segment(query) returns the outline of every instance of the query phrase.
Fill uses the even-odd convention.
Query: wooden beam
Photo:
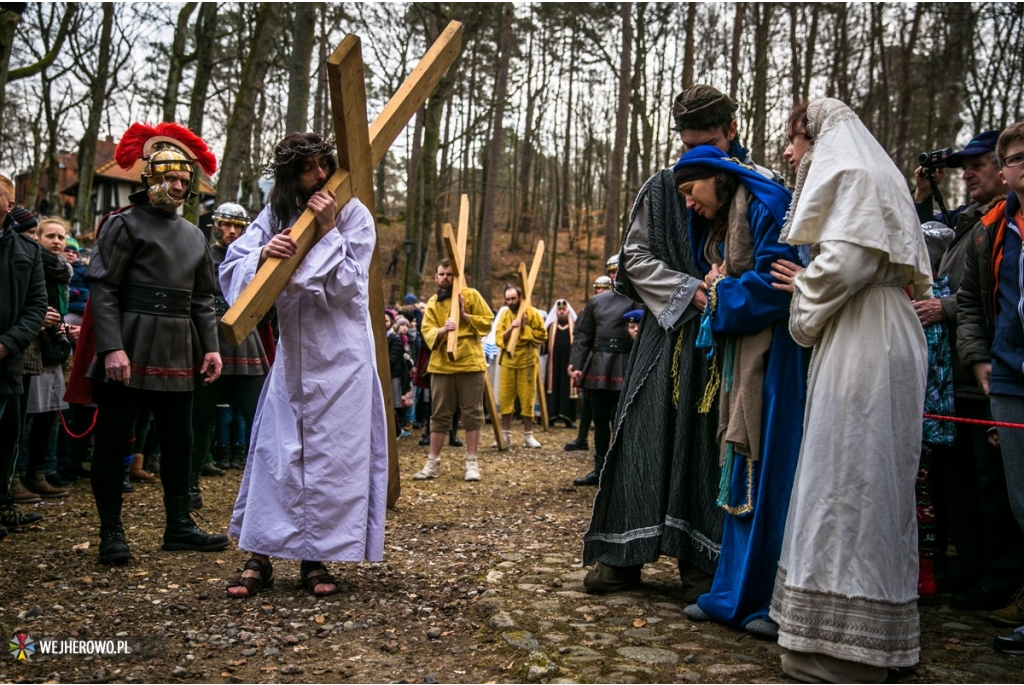
[[[350,33],[328,60],[328,80],[330,89],[332,120],[335,133],[339,169],[348,172],[351,195],[359,199],[373,214],[375,207],[373,171],[367,122],[365,84],[362,75],[364,71],[360,40]],[[395,420],[392,397],[390,361],[384,316],[385,306],[382,289],[370,286],[368,294],[369,313],[374,339],[377,375],[383,392],[387,428],[388,462],[387,506],[393,507],[400,496],[401,488]],[[379,245],[375,242],[369,266],[368,279],[371,284],[382,282]],[[315,221],[311,226],[311,231],[319,235]]]
[[[536,387],[539,398],[539,402],[541,410],[542,430],[546,432],[549,427],[549,419],[548,408],[546,398],[546,391],[545,380],[541,372],[540,364],[536,364]],[[547,363],[551,363],[550,358]]]
[[[420,108],[461,50],[461,23],[453,21],[447,27],[369,128],[370,160],[368,174],[379,163],[388,149],[416,111]],[[269,258],[222,319],[222,324],[227,340],[238,346],[269,310],[311,248],[319,240],[313,211],[306,209],[292,227],[291,237],[298,243],[297,256],[286,260]],[[339,168],[324,185],[335,193],[339,210],[353,197],[351,170]],[[340,62],[353,47],[347,36],[331,58]],[[363,81],[364,77],[361,71],[348,78]],[[380,281],[372,281],[373,290]]]
[[[523,291],[523,299],[518,317],[521,326],[513,328],[507,345],[504,353],[511,357],[514,353],[521,335],[521,330],[527,311],[532,305],[532,293],[541,268],[541,264],[545,246],[544,240],[540,240],[537,245],[529,273],[527,274],[524,263],[520,263],[519,275]]]
[[[488,405],[488,411],[490,415],[492,427],[495,437],[496,444],[500,452],[504,451],[506,447],[504,443],[501,427],[501,418],[498,412],[494,397],[493,386],[490,377],[490,371],[484,371],[485,385],[485,399]]]
[[[465,254],[467,242],[469,209],[469,195],[463,194],[460,200],[460,207],[458,223],[458,232],[453,237],[450,223],[444,225],[443,238],[446,251],[452,264],[453,274],[453,282],[449,318],[456,322],[456,330],[449,334],[446,341],[446,353],[449,361],[456,362],[457,354],[458,331],[462,327],[460,299],[465,281]]]

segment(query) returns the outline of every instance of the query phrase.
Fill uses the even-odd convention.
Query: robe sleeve
[[[115,216],[109,218],[100,231],[86,275],[90,288],[90,307],[94,328],[96,354],[101,357],[110,352],[124,349],[121,333],[121,315],[119,299],[119,286],[131,262],[132,246],[127,226],[121,217]]]
[[[842,241],[827,241],[819,244],[820,252],[806,269],[798,274],[794,281],[789,327],[791,335],[796,343],[804,347],[812,347],[818,340],[824,327],[843,305],[872,279],[880,267],[884,255],[881,251]]]
[[[438,349],[441,340],[447,337],[439,335],[444,322],[439,319],[439,310],[436,296],[431,298],[425,310],[423,320],[420,329],[421,334],[426,345],[430,350],[434,350]]]
[[[596,325],[593,315],[592,299],[583,309],[576,321],[573,336],[572,345],[570,353],[570,364],[574,370],[582,370],[588,359],[596,332]]]
[[[466,300],[465,304],[466,314],[469,319],[470,327],[475,331],[476,337],[483,338],[489,334],[494,319],[494,315],[486,302],[478,292],[474,291],[472,295],[464,298]],[[467,293],[466,289],[462,292]]]
[[[204,257],[196,271],[194,278],[191,312],[193,322],[199,336],[204,354],[212,352],[219,352],[220,348],[217,327],[217,318],[214,303],[216,284],[216,275],[214,271],[212,256],[208,243],[203,239]]]
[[[243,234],[230,245],[220,266],[218,275],[226,302],[234,303],[251,280],[255,277],[259,264],[260,252],[274,234],[274,220],[267,205],[250,225]]]
[[[511,310],[505,308],[498,317],[495,332],[495,342],[499,348],[504,350],[506,347],[505,334],[512,322],[513,318]]]
[[[536,309],[531,307],[525,318],[526,325],[521,334],[521,339],[532,344],[544,344],[547,340],[547,331],[544,326],[539,314]]]
[[[648,234],[648,197],[641,199],[642,205],[637,208],[624,240],[622,249],[625,262],[619,266],[628,272],[631,284],[646,306],[665,330],[670,331],[698,313],[697,309],[689,306],[701,281],[687,274],[673,270],[651,252]]]
[[[791,298],[789,294],[771,286],[775,280],[770,274],[772,263],[780,259],[799,263],[798,251],[792,246],[779,242],[780,227],[776,224],[762,203],[752,201],[749,213],[749,221],[753,237],[754,268],[736,277],[726,276],[716,284],[717,306],[711,318],[712,330],[717,333],[751,334],[787,317]]]
[[[334,230],[330,231],[313,246],[287,284],[284,292],[290,295],[306,294],[312,298],[318,307],[328,310],[355,298],[367,289],[369,266],[376,238],[374,222],[370,214],[358,199],[352,198],[339,213]]]

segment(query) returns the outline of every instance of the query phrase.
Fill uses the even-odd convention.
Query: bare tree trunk
[[[732,40],[729,94],[731,99],[736,101],[741,67],[740,63],[741,45],[743,32],[744,16],[747,3],[740,3],[735,4]]]
[[[533,84],[534,56],[533,48],[535,31],[531,30],[529,45],[527,52],[527,74],[525,86],[527,93],[527,97],[525,105],[525,122],[521,144],[521,155],[519,163],[517,186],[520,192],[519,204],[513,224],[509,250],[518,250],[518,239],[520,234],[529,235],[532,229],[531,225],[529,184],[534,151],[532,142],[536,101],[538,93]]]
[[[53,43],[45,55],[35,62],[12,70],[9,65],[17,26],[21,19],[21,15],[9,9],[0,9],[0,132],[5,130],[4,112],[6,100],[6,87],[10,82],[34,76],[53,63],[62,48],[78,9],[78,3],[68,3]]]
[[[176,109],[178,102],[178,94],[184,68],[194,56],[186,55],[185,50],[187,42],[189,21],[198,3],[194,2],[187,2],[178,12],[175,32],[170,51],[168,67],[168,74],[162,104],[162,122],[176,122]]]
[[[975,25],[977,18],[970,3],[948,5],[950,31],[945,53],[943,80],[945,85],[938,117],[938,129],[936,135],[937,141],[953,141],[963,122],[959,115],[962,105],[964,86],[967,75],[968,52],[972,50]]]
[[[310,71],[312,54],[315,41],[317,10],[317,3],[294,3],[295,13],[293,21],[292,49],[288,62],[289,81],[287,110],[285,120],[286,132],[305,132],[308,127],[308,115],[311,75]]]
[[[318,49],[318,63],[316,89],[314,100],[313,131],[320,132],[327,130],[326,120],[328,107],[327,100],[328,87],[327,82],[327,61],[329,53],[327,43],[327,31],[325,17],[324,6],[321,2],[320,7],[320,31]]]
[[[623,176],[623,160],[629,123],[629,108],[631,73],[632,23],[631,18],[631,3],[623,2],[620,6],[620,14],[622,22],[622,37],[619,72],[619,85],[615,140],[609,165],[607,207],[604,219],[604,260],[618,252],[620,212]]]
[[[768,75],[769,41],[774,10],[774,5],[770,3],[759,3],[754,6],[756,23],[755,34],[754,73],[754,100],[753,123],[751,150],[752,158],[760,161],[764,160],[766,143]]]
[[[562,160],[561,191],[562,210],[560,220],[560,228],[570,231],[570,246],[572,246],[571,216],[572,212],[572,207],[569,190],[570,185],[570,163],[572,127],[572,120],[575,110],[573,103],[573,91],[575,83],[575,75],[577,52],[577,34],[574,26],[571,30],[568,78],[568,94],[566,100],[566,107],[564,137],[564,147]],[[552,249],[556,249],[556,243]]]
[[[211,78],[214,65],[213,55],[216,39],[216,20],[218,8],[218,2],[204,2],[200,8],[195,27],[196,49],[196,69],[190,101],[190,110],[188,122],[188,127],[198,135],[202,135],[208,88]]]
[[[250,138],[255,118],[256,98],[275,53],[267,47],[273,45],[274,35],[278,30],[283,4],[266,2],[262,4],[257,12],[255,28],[243,68],[236,101],[228,123],[224,155],[221,163],[216,200],[218,204],[227,201],[234,201],[238,193],[241,170],[248,148],[246,143]]]
[[[685,37],[683,63],[683,67],[682,88],[685,89],[693,85],[694,65],[694,57],[695,27],[698,3],[688,3],[685,24]]]
[[[903,82],[902,87],[900,113],[897,136],[895,161],[898,168],[905,169],[908,151],[911,110],[914,90],[912,75],[912,67],[914,48],[917,42],[919,29],[924,6],[919,4],[914,6],[910,29],[902,49],[901,61],[902,75]]]
[[[115,7],[113,3],[103,3],[101,7],[102,15],[101,31],[95,79],[90,85],[91,97],[88,121],[80,143],[78,155],[79,185],[75,208],[76,219],[80,232],[92,231],[94,216],[92,198],[95,161],[98,134],[103,112],[103,106],[107,88],[112,40]]]
[[[811,24],[809,32],[806,35],[812,38],[806,41],[807,47],[805,54],[803,77],[803,82],[801,88],[801,101],[808,101],[810,90],[810,82],[813,74],[813,70],[815,50],[815,41],[818,31],[820,11],[821,5],[814,3],[811,7]]]
[[[801,93],[800,50],[800,44],[797,37],[798,5],[794,2],[788,3],[789,23],[789,33],[791,65],[792,103],[794,107],[802,102]]]
[[[512,26],[514,14],[514,8],[511,2],[503,3],[499,51],[499,59],[494,98],[493,130],[489,148],[487,178],[485,185],[480,233],[481,237],[476,256],[476,283],[486,299],[490,301],[491,260],[492,256],[495,208],[498,188],[498,167],[502,143],[504,110],[506,101],[509,65],[512,46]]]

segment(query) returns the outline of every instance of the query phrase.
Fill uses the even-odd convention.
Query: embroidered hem
[[[916,600],[903,603],[810,590],[786,585],[786,569],[779,567],[769,616],[779,625],[778,645],[801,652],[826,654],[839,659],[881,667],[897,668],[910,667],[918,664],[920,648],[920,622]]]

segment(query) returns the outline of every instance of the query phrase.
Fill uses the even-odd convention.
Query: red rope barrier
[[[67,424],[63,412],[59,411],[57,412],[59,416],[64,430],[71,439],[81,439],[88,435],[93,429],[95,427],[98,413],[98,409],[94,409],[94,413],[89,427],[82,433],[78,435],[72,433]]]
[[[931,414],[924,414],[924,418],[960,423],[976,425],[981,425],[993,427],[1002,427],[1020,429],[1024,429],[1024,424],[973,419],[948,416]]]

